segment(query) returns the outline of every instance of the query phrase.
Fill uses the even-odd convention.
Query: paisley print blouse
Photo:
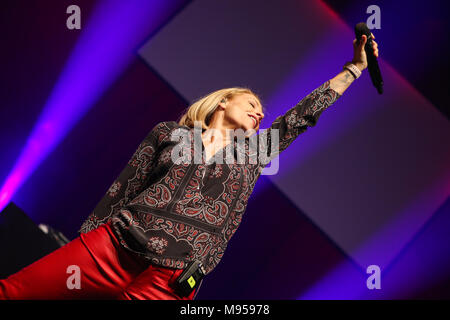
[[[157,265],[179,269],[183,269],[191,260],[200,260],[208,273],[212,271],[222,258],[229,240],[237,230],[246,208],[248,199],[263,168],[268,164],[264,161],[249,161],[252,150],[249,146],[249,138],[244,140],[245,161],[230,163],[230,161],[217,162],[173,161],[173,150],[181,143],[172,137],[175,130],[184,130],[193,137],[194,128],[183,127],[174,122],[162,122],[152,129],[141,143],[121,173],[114,181],[104,196],[81,226],[80,232],[85,233],[105,223],[110,222],[123,247]],[[272,158],[289,146],[297,136],[316,124],[321,113],[335,102],[341,95],[332,89],[328,80],[275,120],[267,130],[262,143],[271,146],[273,142],[272,130],[277,131],[278,150],[271,150],[268,154]],[[229,146],[239,149],[236,140]]]

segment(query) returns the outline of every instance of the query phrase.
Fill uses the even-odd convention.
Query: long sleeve
[[[259,151],[267,155],[265,161],[261,161],[261,165],[265,166],[272,159],[289,146],[299,135],[307,130],[307,128],[315,126],[322,112],[334,103],[341,95],[330,88],[330,82],[329,80],[324,83],[314,90],[283,115],[279,116],[266,131],[261,134],[262,138],[259,139],[260,146]],[[278,151],[276,147],[278,139]],[[274,129],[278,132],[273,133]]]
[[[156,156],[159,143],[163,139],[167,126],[165,122],[160,123],[151,130],[140,144],[125,167],[114,181],[98,204],[80,228],[80,232],[87,232],[97,227],[108,219],[116,210],[121,208],[143,191],[146,181],[153,166]]]

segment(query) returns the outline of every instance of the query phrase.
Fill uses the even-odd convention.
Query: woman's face
[[[264,117],[261,106],[257,98],[251,94],[245,93],[241,94],[237,94],[232,98],[227,100],[226,103],[221,103],[222,106],[224,106],[224,123],[228,128],[237,129],[242,129],[246,131],[250,129],[258,130],[261,122]]]

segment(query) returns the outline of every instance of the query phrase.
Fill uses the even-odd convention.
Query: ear
[[[226,101],[227,103],[226,99],[222,99],[218,105],[218,108],[222,110],[225,110],[226,108]]]

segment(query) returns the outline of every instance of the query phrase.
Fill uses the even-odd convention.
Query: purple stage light
[[[86,25],[82,25],[80,38],[44,107],[43,111],[29,137],[18,159],[7,177],[0,190],[0,211],[5,207],[20,187],[39,165],[45,159],[67,134],[71,129],[96,102],[136,56],[136,51],[141,43],[161,25],[184,1],[162,1],[134,0],[130,1],[110,0],[104,0],[99,2]]]
[[[338,268],[317,285],[325,295],[355,298],[365,287],[365,268],[368,260],[385,267],[392,261],[429,218],[450,192],[440,178],[449,176],[450,150],[446,141],[441,138],[449,135],[448,123],[430,102],[391,67],[383,55],[379,61],[385,80],[385,91],[383,95],[378,94],[372,84],[367,71],[344,93],[343,97],[323,113],[316,126],[307,130],[280,155],[280,170],[277,175],[265,177],[264,185],[256,184],[255,193],[260,192],[269,180],[355,263],[347,268]],[[314,89],[338,73],[345,62],[352,59],[354,32],[341,18],[322,1],[285,1],[281,7],[275,0],[256,6],[250,1],[241,4],[238,13],[232,8],[238,1],[216,2],[198,0],[194,2],[143,47],[141,53],[147,63],[157,70],[183,96],[191,101],[206,91],[241,83],[258,89],[266,107],[264,127]],[[202,18],[209,12],[217,12],[216,21],[222,22],[210,27]],[[371,254],[365,250],[367,242],[382,240]],[[375,34],[383,52],[383,32],[375,30]],[[231,43],[240,50],[223,50],[223,41]],[[417,202],[417,195],[426,193],[434,195]],[[261,29],[258,19],[253,17],[265,17],[265,27]],[[191,46],[185,46],[182,41],[188,35]],[[233,21],[233,28],[228,28],[227,21]],[[360,15],[362,21],[366,19],[364,10]],[[271,270],[278,270],[275,260]],[[311,298],[319,295],[305,294]],[[442,185],[437,190],[433,185]],[[339,295],[343,287],[346,292]]]
[[[449,197],[450,188],[449,153],[445,151],[445,142],[434,146],[441,146],[442,152],[440,159],[434,162],[433,166],[422,165],[427,171],[427,180],[420,185],[421,189],[411,188],[409,195],[403,199],[402,207],[397,207],[382,224],[371,234],[366,235],[357,247],[347,251],[354,264],[345,262],[336,267],[307,291],[302,293],[297,299],[337,299],[398,298],[394,293],[405,291],[403,286],[414,279],[416,274],[426,273],[423,266],[417,262],[421,260],[426,261],[432,258],[436,265],[426,264],[431,270],[437,270],[440,263],[448,266],[447,256],[430,253],[437,247],[447,248],[448,244],[428,240],[427,244],[430,245],[430,250],[413,250],[420,258],[416,258],[416,263],[405,266],[402,272],[396,272],[395,279],[388,279],[389,290],[371,291],[366,287],[366,267],[373,264],[378,265],[382,272],[389,270],[391,265],[404,249],[408,249],[408,245],[417,233],[431,218],[443,201]],[[400,101],[402,91],[405,98],[407,92],[409,99],[402,99],[409,102],[415,101],[405,106],[388,105],[391,110],[385,114],[393,114],[396,107],[412,120],[419,114],[423,114],[421,123],[427,123],[427,119],[435,119],[438,115],[435,108],[426,99],[386,62],[381,62],[381,66],[389,86],[384,96],[389,99]],[[417,152],[417,156],[404,163],[404,167],[411,163],[422,163],[423,154],[430,152],[422,149],[422,153]],[[369,91],[363,89],[351,94],[361,100],[370,95]],[[309,157],[313,156],[318,150],[317,146],[305,146],[307,151],[311,149]],[[448,130],[443,126],[435,132],[442,130],[441,136],[445,136]],[[429,133],[435,130],[428,126],[424,125]],[[302,159],[302,158],[296,157],[296,166]],[[384,108],[384,104],[380,104],[375,108]],[[398,148],[397,153],[406,152]],[[404,190],[409,189],[405,183]],[[348,27],[347,34],[352,31]],[[308,140],[317,142],[318,139]],[[373,100],[370,106],[374,107]],[[323,6],[328,7],[322,2]]]

